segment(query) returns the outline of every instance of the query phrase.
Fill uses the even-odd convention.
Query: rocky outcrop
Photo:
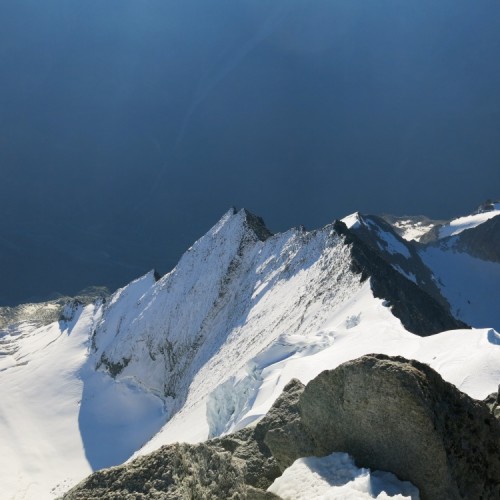
[[[344,364],[334,370],[324,372],[308,384],[300,398],[301,423],[315,443],[314,455],[326,455],[334,451],[348,452],[354,457],[358,466],[393,472],[401,479],[410,481],[420,489],[422,500],[447,499],[500,499],[500,425],[484,403],[473,400],[445,381],[427,365],[399,357],[390,357],[383,355],[369,355]]]
[[[260,241],[264,241],[271,237],[273,234],[267,227],[264,221],[261,217],[254,214],[245,209],[242,209],[245,215],[245,221],[247,226],[253,231]]]
[[[483,402],[486,404],[494,416],[499,420],[500,420],[500,385],[499,387],[499,391],[492,393],[485,398]]]
[[[238,499],[244,497],[245,491],[243,472],[231,459],[231,453],[206,444],[194,445],[176,444],[162,448],[148,456],[139,458],[127,466],[116,467],[95,473],[73,490],[63,497],[68,500],[93,499],[99,500],[161,498],[168,499],[191,498],[225,498]]]
[[[304,390],[304,385],[296,379],[292,379],[285,387],[282,393],[264,418],[257,426],[257,430],[272,453],[278,465],[282,471],[291,465],[297,458],[314,455],[315,447],[313,440],[309,438],[308,434],[301,421],[300,414],[300,397]]]
[[[176,444],[165,446],[146,456],[138,458],[128,464],[96,472],[63,496],[64,500],[136,500],[160,498],[166,500],[172,499],[213,500],[225,499],[270,500],[277,497],[273,494],[265,491],[281,473],[274,458],[263,441],[264,435],[261,428],[251,428],[242,430],[234,434],[196,445]]]
[[[379,216],[358,214],[359,223],[350,229],[358,238],[383,260],[406,278],[415,283],[419,288],[438,302],[445,310],[449,310],[449,304],[442,295],[439,288],[434,281],[432,272],[424,263],[419,254],[420,245],[413,241],[408,241],[398,234],[395,228]]]
[[[401,479],[410,481],[420,489],[422,500],[500,499],[500,425],[484,402],[475,401],[445,381],[427,365],[402,358],[373,354],[346,363],[333,370],[323,372],[305,387],[297,380],[291,381],[265,417],[254,427],[198,445],[177,444],[164,447],[148,456],[138,458],[129,464],[95,473],[63,497],[67,500],[108,499],[179,498],[186,499],[245,498],[258,500],[275,497],[265,491],[279,475],[299,457],[328,455],[336,451],[346,452],[353,456],[358,466],[392,472]]]
[[[335,221],[334,228],[337,233],[344,236],[347,243],[351,245],[352,270],[360,274],[363,280],[370,278],[371,289],[375,297],[386,300],[392,312],[402,323],[407,330],[421,336],[427,336],[447,330],[469,328],[469,326],[453,317],[444,298],[439,301],[393,268],[381,255],[352,231],[341,221]]]

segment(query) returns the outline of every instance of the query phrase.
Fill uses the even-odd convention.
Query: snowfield
[[[74,320],[68,324],[57,322],[27,333],[23,331],[16,343],[19,350],[10,358],[10,365],[0,370],[0,475],[2,487],[1,498],[17,500],[55,498],[97,468],[122,463],[164,423],[163,402],[153,395],[123,383],[117,383],[106,374],[93,370],[88,357],[89,337],[102,308],[90,305],[79,310]]]
[[[390,473],[357,468],[352,458],[347,453],[334,453],[325,457],[307,457],[296,460],[267,490],[279,496],[284,500],[359,500],[363,499],[394,500],[419,500],[419,490],[409,482],[401,481],[394,475]]]
[[[194,443],[237,430],[260,420],[292,377],[306,383],[323,371],[368,353],[400,355],[429,364],[448,381],[478,400],[497,390],[500,380],[500,334],[492,328],[498,318],[498,276],[483,261],[473,268],[477,273],[454,279],[462,257],[434,249],[423,256],[458,315],[486,328],[448,331],[422,338],[406,331],[385,301],[374,297],[369,283],[351,270],[349,245],[329,226],[311,233],[299,228],[272,236],[265,235],[256,221],[243,211],[229,213],[186,252],[175,269],[158,281],[151,272],[117,291],[107,302],[78,307],[70,319],[41,327],[23,322],[0,331],[0,477],[3,499],[54,499],[93,471],[148,453],[164,444],[181,441]],[[270,488],[285,498],[386,498],[419,498],[415,488],[388,475],[357,469],[347,455],[336,454],[322,459],[306,458],[298,461]],[[390,252],[398,252],[402,246],[397,239],[386,239]],[[354,216],[347,221],[354,225],[360,220]]]
[[[473,228],[500,214],[500,203],[495,203],[492,210],[458,218],[451,221],[439,229],[439,237],[440,239],[459,234],[465,230]]]
[[[442,245],[438,247],[428,247],[420,252],[420,256],[426,265],[432,270],[435,280],[442,294],[447,300],[451,306],[451,310],[454,316],[475,327],[493,327],[500,331],[500,264],[479,259],[465,253],[456,251],[450,246]]]

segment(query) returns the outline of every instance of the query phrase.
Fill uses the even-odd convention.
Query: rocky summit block
[[[349,452],[354,458],[358,466],[393,472],[402,480],[409,480],[420,489],[422,500],[448,499],[500,499],[500,425],[483,402],[475,401],[444,380],[427,365],[399,357],[390,357],[378,354],[365,356],[344,364],[333,370],[324,372],[308,384],[300,397],[301,424],[315,444],[314,455],[325,455],[335,451]]]

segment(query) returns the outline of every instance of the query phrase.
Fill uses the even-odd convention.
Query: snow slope
[[[245,211],[230,210],[215,226],[186,252],[175,269],[157,282],[152,272],[117,291],[107,302],[65,310],[67,320],[40,327],[31,323],[20,323],[13,329],[0,330],[0,399],[0,477],[3,499],[52,499],[95,469],[117,464],[173,441],[194,442],[240,429],[261,419],[292,377],[306,383],[321,372],[367,353],[398,354],[428,363],[446,379],[473,397],[481,399],[498,388],[500,377],[500,335],[492,329],[491,301],[476,311],[487,328],[449,331],[423,338],[407,332],[385,301],[374,297],[369,283],[351,269],[351,249],[330,225],[311,233],[299,228],[271,236],[259,219]],[[452,281],[442,273],[455,254],[427,254],[427,261],[455,294],[472,284],[480,290],[489,269],[480,270],[467,281]],[[401,250],[401,241],[384,237],[384,250],[391,255]],[[408,246],[400,257],[406,262]],[[499,280],[492,274],[491,287]]]
[[[432,240],[433,241],[457,235],[464,231],[478,226],[500,214],[500,202],[485,202],[477,211],[472,214],[446,221],[442,220],[432,220],[425,216],[403,216],[383,215],[382,218],[386,220],[403,239],[410,241]],[[341,219],[350,227],[356,215],[356,213]]]
[[[452,312],[455,316],[470,325],[480,328],[493,327],[500,331],[500,263],[486,261],[461,252],[454,248],[454,238],[438,246],[431,245],[421,249],[420,255],[425,264],[432,270],[436,283],[439,287],[442,294],[450,304]]]
[[[101,311],[101,306],[90,305],[75,312],[75,318],[67,323],[59,322],[32,330],[17,331],[16,351],[0,369],[0,465],[1,499],[35,499],[54,498],[97,468],[122,463],[164,423],[162,402],[158,398],[113,380],[108,376],[94,371],[88,362],[89,336]]]
[[[500,215],[500,203],[495,203],[493,206],[493,210],[481,212],[452,220],[439,229],[439,237],[440,239],[460,234],[462,231],[476,227],[481,224],[494,217]]]
[[[162,445],[178,441],[197,442],[213,436],[237,430],[262,418],[290,380],[295,377],[306,384],[325,369],[332,369],[349,360],[371,353],[383,353],[389,355],[400,355],[426,363],[439,372],[444,378],[475,399],[482,399],[497,389],[500,378],[500,335],[491,329],[477,330],[452,330],[428,337],[420,337],[407,332],[380,299],[373,298],[368,282],[350,298],[324,316],[322,322],[300,333],[292,332],[283,334],[265,349],[247,363],[243,369],[232,368],[230,358],[224,365],[226,372],[226,380],[210,393],[206,394],[213,383],[208,370],[203,372],[203,376],[192,383],[192,398],[138,454],[148,453]]]
[[[242,212],[229,213],[185,254],[175,269],[152,287],[136,304],[143,314],[122,306],[119,299],[106,310],[95,335],[96,355],[116,364],[126,364],[117,379],[131,379],[156,394],[164,393],[168,412],[172,415],[183,407],[183,412],[177,419],[201,404],[205,412],[206,396],[228,380],[228,373],[236,374],[241,370],[245,371],[249,362],[281,336],[293,334],[301,336],[316,331],[329,313],[361,288],[360,276],[350,270],[349,249],[331,227],[309,233],[297,228],[264,240],[258,239],[246,222],[246,214]],[[217,434],[217,424],[214,420],[212,432],[200,424],[193,427],[202,439]],[[177,434],[175,439],[184,439],[183,434]],[[228,414],[234,410],[230,404]]]

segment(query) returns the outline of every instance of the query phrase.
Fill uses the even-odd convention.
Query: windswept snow
[[[356,467],[352,457],[345,453],[334,453],[325,457],[309,457],[297,459],[267,490],[286,500],[356,500],[367,499],[390,500],[419,500],[419,490],[409,482],[400,480],[392,473],[377,471]]]
[[[473,228],[500,214],[500,203],[496,203],[494,206],[494,210],[483,212],[458,218],[451,221],[439,229],[439,238],[441,239],[449,236],[453,236],[461,233],[462,231]]]
[[[354,213],[349,215],[341,219],[342,223],[343,221],[349,229],[356,228],[360,226],[361,224],[358,211]]]

